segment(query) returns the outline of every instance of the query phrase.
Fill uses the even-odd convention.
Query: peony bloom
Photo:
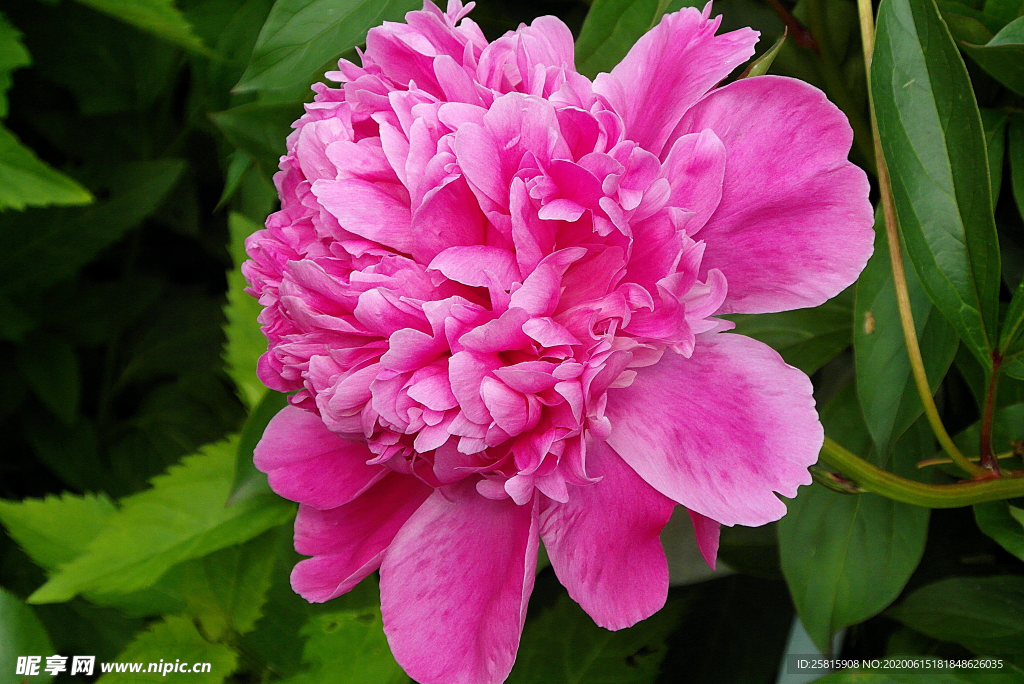
[[[270,344],[258,371],[268,387],[294,395],[268,427],[255,457],[276,492],[300,503],[294,546],[307,556],[292,572],[292,587],[309,601],[325,601],[346,592],[379,567],[385,630],[397,661],[422,684],[489,684],[502,681],[513,666],[541,542],[571,596],[604,628],[623,629],[656,612],[665,602],[669,575],[658,535],[678,503],[689,509],[703,556],[714,565],[720,524],[758,525],[780,518],[799,484],[806,484],[823,438],[808,378],[764,344],[733,333],[717,314],[771,312],[818,305],[855,281],[873,247],[866,175],[846,160],[853,135],[843,115],[817,89],[797,80],[765,75],[714,87],[753,53],[758,33],[748,29],[715,36],[720,21],[691,8],[665,17],[614,70],[591,81],[574,70],[572,34],[559,20],[545,16],[489,44],[459,0],[450,0],[447,13],[431,5],[369,32],[362,67],[345,61],[327,76],[343,85],[335,90],[321,84],[289,139],[276,181],[283,205],[247,243],[246,277],[264,309],[260,319]]]

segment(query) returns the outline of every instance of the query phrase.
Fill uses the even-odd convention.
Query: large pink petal
[[[470,480],[436,491],[407,522],[388,549],[381,568],[381,603],[385,630],[394,656],[410,676],[422,684],[497,684],[507,678],[515,659],[534,578],[538,540],[536,508],[532,505],[518,506],[509,499],[497,501],[480,496]]]
[[[299,553],[315,556],[296,564],[290,580],[294,590],[310,602],[324,602],[349,591],[364,578],[379,567],[384,553],[402,526],[431,493],[432,489],[414,477],[392,473],[352,502],[330,510],[320,510],[304,505],[300,507],[295,524],[295,548]]]
[[[453,245],[478,245],[484,242],[486,234],[486,220],[477,203],[474,195],[464,178],[459,177],[438,188],[434,188],[426,193],[422,204],[412,216],[413,256],[420,263],[427,264],[440,252]]]
[[[686,110],[739,65],[753,55],[758,32],[745,28],[718,36],[714,35],[720,23],[720,18],[712,20],[694,8],[685,8],[678,12],[666,15],[657,26],[642,37],[610,74],[599,74],[594,83],[594,92],[604,97],[625,123],[625,135],[646,150],[660,156],[674,129]]]
[[[658,491],[695,512],[726,525],[756,526],[781,518],[787,509],[774,492],[793,498],[798,486],[812,482],[807,467],[816,462],[824,435],[815,410],[811,384],[805,374],[785,364],[780,355],[765,344],[740,335],[723,333],[699,337],[691,359],[667,351],[658,363],[638,370],[632,386],[608,390],[607,413],[613,427],[608,442],[630,466]]]
[[[407,199],[403,201],[385,191],[385,187],[399,188],[396,184],[373,183],[357,179],[319,180],[312,184],[312,191],[324,208],[339,220],[341,226],[352,233],[403,253],[411,253],[414,242],[411,229],[411,215]]]
[[[388,471],[384,466],[370,466],[365,463],[375,457],[363,442],[354,442],[343,439],[328,430],[321,419],[315,413],[292,406],[287,406],[275,415],[268,425],[254,453],[254,463],[258,469],[268,474],[268,480],[273,490],[285,498],[322,509],[335,508],[354,499],[383,477]]]
[[[668,567],[659,534],[671,516],[675,503],[655,490],[641,478],[602,440],[590,440],[587,449],[587,474],[601,480],[595,484],[570,489],[568,504],[551,502],[541,515],[541,535],[556,574],[569,593],[600,626],[614,630],[628,627],[650,616],[664,605],[668,589]]]
[[[730,284],[724,312],[760,313],[816,306],[839,293],[858,277],[873,249],[873,212],[868,200],[869,184],[865,172],[847,160],[853,135],[844,115],[819,90],[801,81],[782,77],[766,76],[740,80],[713,92],[687,112],[676,133],[692,133],[711,128],[726,146],[727,159],[722,200],[699,236],[708,243],[702,264],[702,275],[714,267],[722,270]]]
[[[506,290],[510,289],[513,283],[522,280],[514,253],[498,247],[482,245],[460,246],[447,247],[433,259],[427,268],[434,270],[438,270],[448,278],[473,287],[486,287],[492,279]]]

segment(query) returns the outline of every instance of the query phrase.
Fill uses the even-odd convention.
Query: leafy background
[[[239,270],[244,240],[276,206],[272,173],[311,84],[342,55],[352,56],[369,28],[418,7],[410,0],[5,0],[0,5],[0,432],[0,682],[12,684],[18,654],[96,655],[98,661],[154,661],[170,657],[213,663],[209,675],[175,675],[188,681],[389,684],[409,681],[392,659],[382,632],[376,578],[324,605],[309,605],[290,591],[292,505],[273,495],[251,464],[252,447],[283,399],[255,381],[255,363],[264,346]],[[795,614],[820,651],[857,659],[890,655],[999,656],[1007,663],[1002,671],[834,673],[821,682],[1023,682],[1024,668],[1024,500],[933,511],[869,494],[843,494],[819,483],[802,488],[780,524],[723,530],[721,557],[732,573],[673,586],[666,609],[632,629],[611,633],[594,626],[545,568],[538,578],[512,683],[775,683]],[[977,454],[979,410],[996,347],[1006,353],[992,434],[1004,467],[1021,466],[1014,442],[1024,438],[1024,294],[1024,4],[1019,0],[882,0],[872,87],[908,256],[908,285],[926,370],[943,418],[966,454]],[[856,285],[818,309],[736,319],[739,331],[766,341],[813,378],[826,433],[846,448],[911,480],[948,484],[959,477],[942,459],[922,412],[901,332],[884,230],[880,226],[875,255]],[[770,68],[821,87],[850,117],[856,136],[851,158],[877,179],[856,5],[849,0],[720,0],[724,29],[750,25],[761,31],[760,55],[790,29]],[[482,0],[472,15],[491,39],[542,13],[559,15],[577,35],[577,66],[588,76],[613,67],[660,14],[691,3],[659,0]],[[154,675],[98,674],[93,679],[144,683]]]

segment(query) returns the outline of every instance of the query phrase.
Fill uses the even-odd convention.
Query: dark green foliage
[[[98,662],[181,660],[211,662],[211,673],[187,676],[190,683],[401,684],[409,681],[386,648],[376,575],[327,604],[310,604],[291,590],[293,505],[273,495],[252,462],[253,448],[286,396],[265,389],[254,373],[266,343],[240,271],[245,240],[277,206],[272,176],[310,88],[341,56],[354,60],[368,29],[420,6],[415,0],[0,0],[0,359],[0,623],[0,684],[22,684],[13,674],[17,655],[96,654]],[[934,513],[871,494],[843,494],[816,483],[801,489],[778,525],[723,529],[719,562],[736,573],[672,588],[664,610],[628,629],[612,633],[596,626],[545,568],[537,578],[512,684],[775,684],[797,614],[819,650],[857,659],[894,655],[1005,658],[1002,671],[840,672],[818,681],[837,684],[1006,684],[1023,681],[1024,595],[1024,505],[1017,499]],[[1024,7],[1020,0],[881,0],[872,80],[881,133],[900,216],[911,304],[927,376],[944,420],[968,458],[978,455],[981,414],[996,351],[1003,371],[996,393],[992,441],[1004,469],[1021,468],[1024,412]],[[816,309],[732,318],[738,331],[772,345],[787,362],[812,375],[828,435],[876,465],[920,482],[952,483],[963,476],[939,455],[909,369],[885,233],[879,224],[874,254],[857,284]],[[771,73],[803,79],[825,90],[850,118],[857,137],[852,157],[874,176],[865,72],[854,0],[782,0],[791,31],[770,62]],[[576,65],[588,77],[611,69],[664,13],[704,3],[687,0],[482,0],[472,15],[490,40],[547,12],[559,15],[577,36]],[[760,56],[783,34],[783,19],[762,0],[720,0],[724,31],[750,25],[761,32]],[[164,681],[152,673],[100,675],[104,683]],[[816,18],[817,51],[792,28]]]
[[[991,364],[990,353],[997,345],[999,280],[999,252],[992,211],[984,132],[966,68],[933,0],[895,0],[880,7],[876,50],[872,67],[872,86],[882,143],[893,182],[893,191],[908,252],[924,287],[939,310],[946,316],[984,367]]]
[[[821,652],[828,653],[834,632],[878,614],[899,595],[921,558],[924,548],[929,516],[927,509],[896,502],[873,494],[851,495],[830,491],[817,483],[803,488],[789,504],[789,511],[778,526],[782,569],[805,628]],[[851,383],[823,406],[821,416],[828,436],[879,465],[889,462],[895,472],[905,476],[914,470],[913,464],[929,453],[932,443],[925,424],[916,424],[886,453],[876,450],[857,410],[857,394]]]
[[[660,664],[667,654],[666,639],[677,623],[685,601],[673,598],[661,612],[636,626],[617,632],[610,632],[596,626],[586,613],[563,593],[556,603],[531,621],[524,632],[521,654],[508,681],[513,684],[577,682],[584,684],[626,683],[631,684],[652,684],[657,678]]]

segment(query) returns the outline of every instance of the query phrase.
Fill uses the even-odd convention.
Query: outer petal
[[[694,529],[698,547],[703,557],[711,569],[715,570],[720,537],[720,523],[691,510],[688,510]]]
[[[587,449],[587,468],[589,476],[602,478],[597,484],[573,488],[565,505],[551,502],[541,515],[541,535],[556,574],[569,593],[600,626],[614,630],[628,627],[650,616],[664,605],[667,595],[669,578],[666,558],[658,535],[671,516],[675,503],[646,484],[604,441],[590,440]]]
[[[517,506],[509,499],[497,501],[480,496],[470,481],[435,491],[402,529],[386,553],[381,570],[381,602],[385,629],[393,654],[408,674],[422,684],[497,684],[505,680],[513,665],[525,617],[528,599],[533,587],[538,542],[536,506]]]
[[[842,291],[857,278],[871,253],[873,242],[873,212],[868,199],[869,185],[865,173],[847,160],[853,135],[844,115],[816,88],[796,79],[765,76],[740,80],[713,92],[687,112],[676,134],[712,129],[725,144],[727,155],[723,194],[717,209],[699,235],[708,243],[701,270],[721,269],[728,279],[729,293],[722,312],[761,313],[816,306]]]
[[[707,16],[693,8],[685,8],[678,12],[666,15],[657,26],[642,37],[610,74],[599,74],[594,83],[594,92],[603,96],[622,118],[625,125],[625,137],[638,143],[643,149],[660,156],[669,137],[685,111],[740,64],[753,55],[759,33],[747,28],[715,36],[721,18],[709,22]]]
[[[431,493],[432,489],[414,477],[392,474],[379,482],[357,499],[345,505],[325,511],[301,505],[295,523],[295,547],[298,552],[315,556],[296,564],[291,576],[292,588],[310,602],[324,602],[349,591],[360,581],[379,567],[384,553],[401,527]]]
[[[352,442],[341,438],[328,430],[321,419],[314,413],[292,406],[286,406],[270,422],[254,452],[254,462],[257,468],[267,474],[272,489],[285,498],[322,509],[334,508],[351,501],[388,473],[386,467],[365,465],[367,461],[375,457],[364,442]]]
[[[825,435],[815,410],[810,381],[802,372],[785,364],[780,355],[765,344],[740,335],[723,333],[699,338],[691,359],[667,352],[657,364],[639,369],[631,387],[608,390],[607,413],[613,427],[608,442],[630,466],[657,490],[694,511],[726,525],[756,526],[781,518],[787,510],[773,492],[793,498],[799,485],[812,482],[807,467],[816,462]]]

